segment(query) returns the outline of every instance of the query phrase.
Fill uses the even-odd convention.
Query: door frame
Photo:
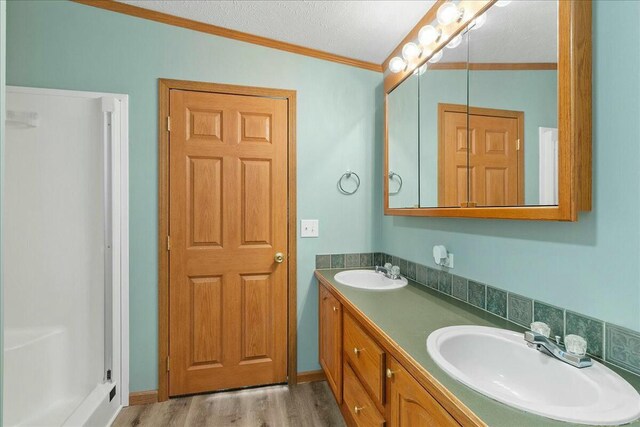
[[[445,160],[444,153],[445,141],[444,122],[446,113],[451,112],[464,113],[468,115],[473,115],[508,118],[515,118],[518,123],[518,137],[520,140],[520,148],[517,152],[518,172],[518,205],[524,205],[524,169],[525,165],[524,158],[525,139],[524,130],[524,111],[508,110],[469,106],[462,104],[439,103],[438,106],[438,198],[438,205],[445,205],[444,201],[445,173],[444,174]],[[467,194],[467,199],[469,198],[469,194]]]
[[[158,82],[159,96],[158,135],[158,221],[158,339],[159,343],[158,354],[158,401],[166,401],[169,397],[169,377],[167,367],[169,351],[169,255],[168,251],[169,221],[169,131],[168,126],[170,90],[184,90],[224,94],[286,99],[288,103],[288,157],[287,161],[288,177],[288,227],[287,316],[288,334],[287,363],[288,383],[292,385],[297,383],[297,237],[296,184],[296,90],[289,90],[167,79],[159,78]]]

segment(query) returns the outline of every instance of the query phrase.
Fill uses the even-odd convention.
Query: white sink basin
[[[401,276],[400,279],[394,280],[388,278],[383,275],[372,270],[350,270],[337,273],[334,277],[336,281],[344,285],[362,289],[373,290],[389,290],[401,288],[407,285],[407,279]]]
[[[553,419],[581,424],[616,425],[630,422],[640,417],[640,396],[636,390],[615,372],[595,361],[591,367],[579,369],[549,356],[527,346],[521,333],[481,326],[453,326],[439,329],[430,334],[427,340],[427,350],[438,366],[460,382],[485,395],[510,406]]]

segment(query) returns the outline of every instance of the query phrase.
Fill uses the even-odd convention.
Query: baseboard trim
[[[148,390],[150,391],[131,392],[129,395],[129,406],[152,404],[158,402],[158,390]]]
[[[322,381],[326,380],[326,376],[322,370],[317,370],[313,371],[298,372],[297,377],[297,383],[300,384],[305,383]]]
[[[158,402],[158,390],[148,390],[150,391],[131,392],[129,395],[129,405],[131,406],[151,404]],[[311,371],[299,372],[297,375],[297,384],[322,381],[326,380],[326,376],[322,370]]]

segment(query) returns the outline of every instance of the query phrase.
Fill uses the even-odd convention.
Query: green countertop
[[[491,399],[458,382],[438,367],[428,353],[426,347],[426,339],[431,332],[443,327],[457,325],[479,325],[495,327],[523,332],[524,328],[508,321],[409,280],[409,285],[400,289],[388,291],[369,291],[346,286],[334,281],[334,274],[350,269],[315,270],[321,276],[354,305],[455,396],[489,426],[521,427],[532,426],[538,427],[578,425],[553,420],[516,409]],[[640,392],[640,377],[606,363],[603,363],[624,378]],[[640,419],[628,425],[640,427]]]

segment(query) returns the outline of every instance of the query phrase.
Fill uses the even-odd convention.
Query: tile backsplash
[[[588,353],[596,357],[634,373],[640,376],[640,332],[635,331],[615,325],[498,288],[450,273],[446,269],[438,270],[384,253],[353,253],[349,254],[336,254],[316,255],[316,269],[371,267],[389,262],[400,267],[402,275],[411,280],[515,323],[528,328],[532,321],[543,321],[551,327],[551,336],[560,336],[562,340],[565,335],[576,334],[584,337],[588,343]]]

